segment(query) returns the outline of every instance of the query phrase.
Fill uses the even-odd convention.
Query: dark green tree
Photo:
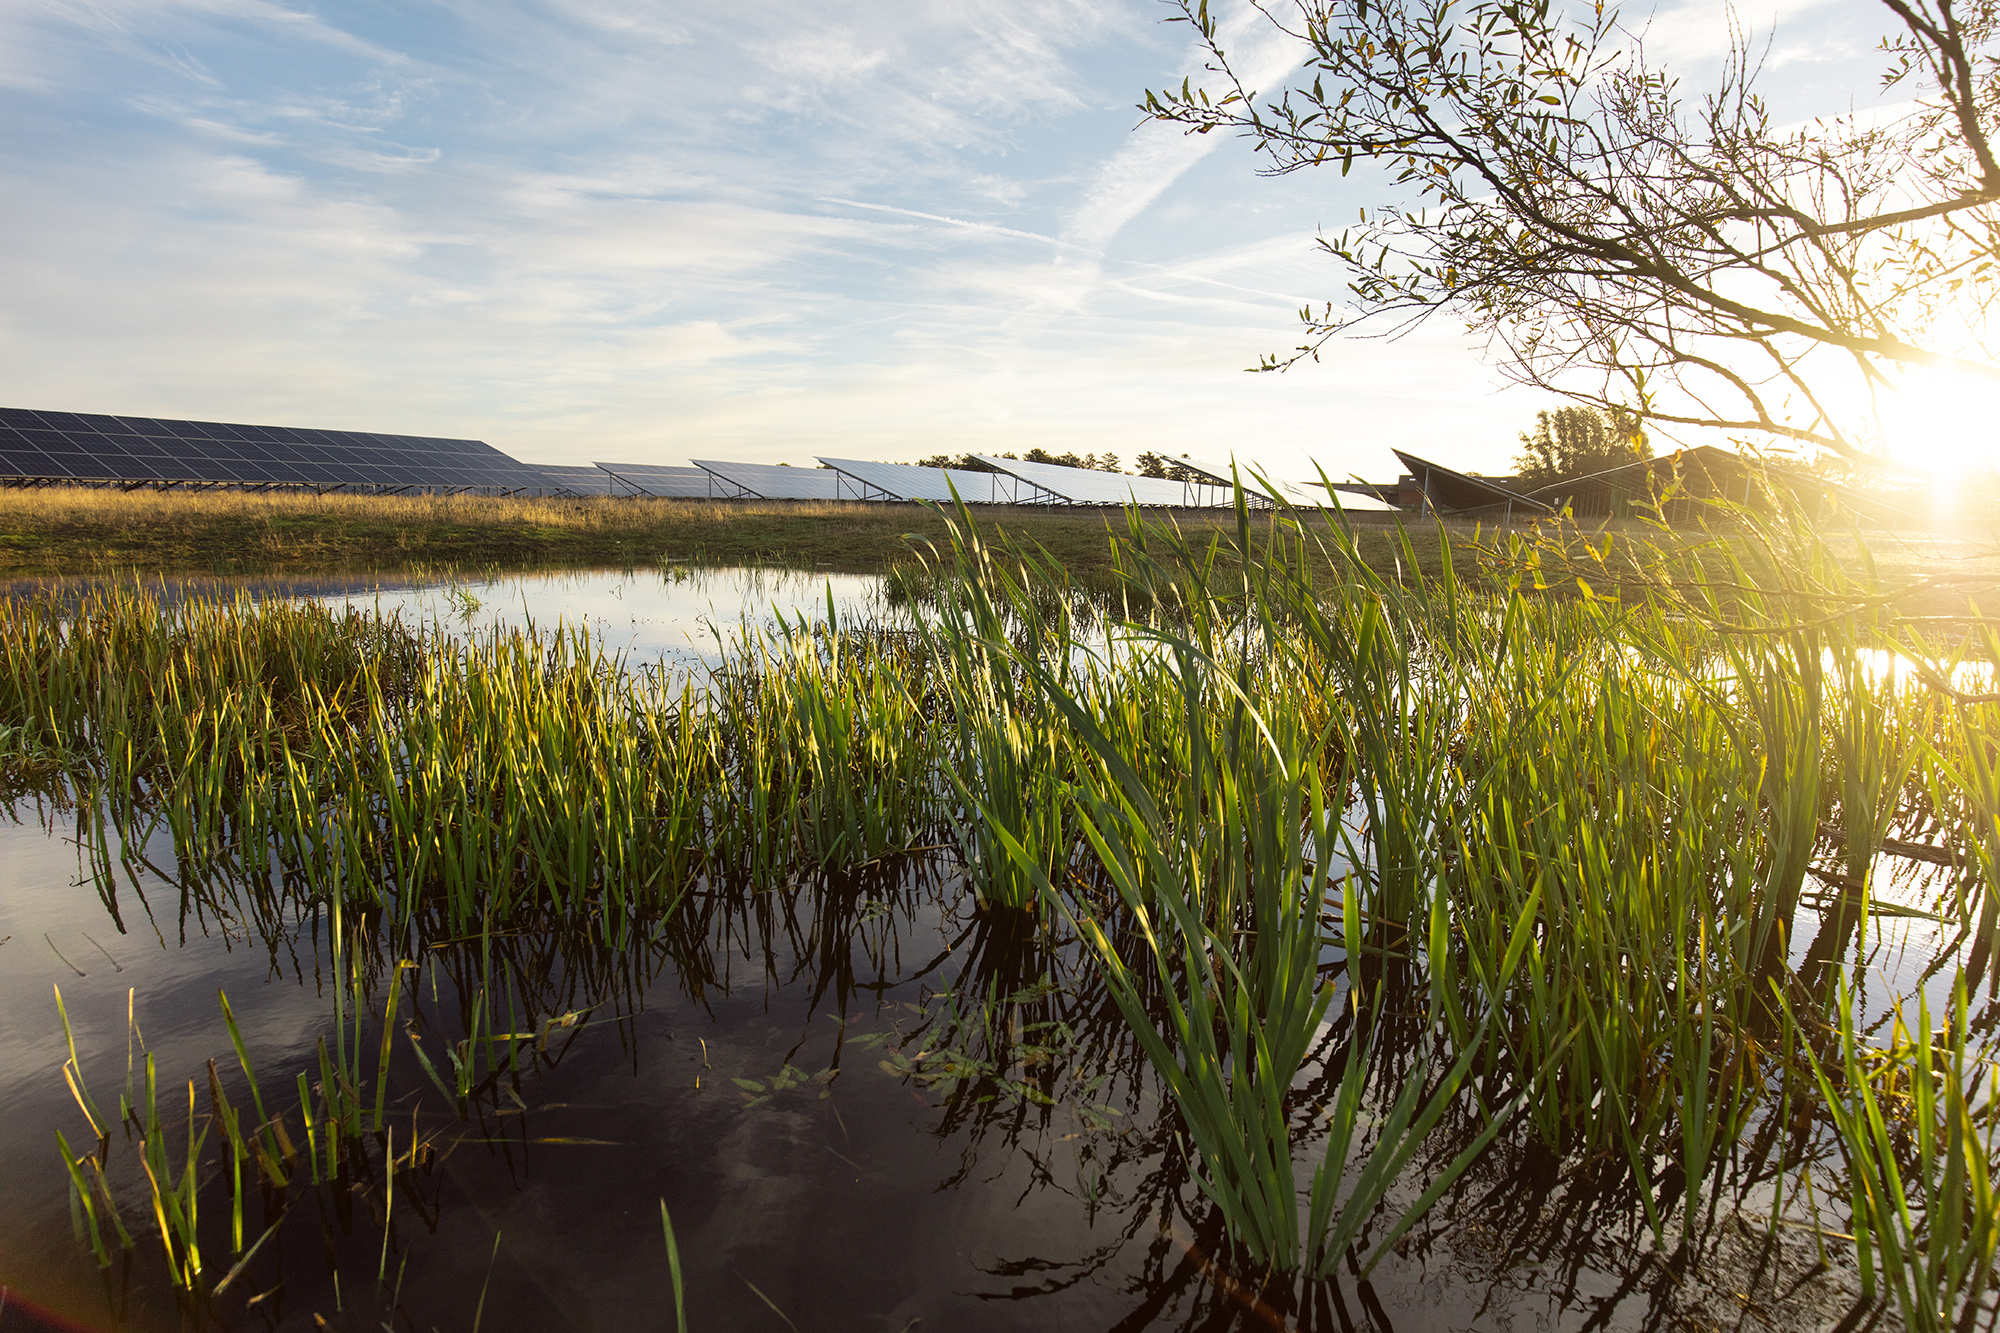
[[[1137,458],[1138,476],[1186,482],[1207,480],[1205,476],[1195,472],[1178,459],[1152,452],[1143,452]],[[1189,455],[1183,454],[1179,459],[1186,459]]]
[[[1535,430],[1519,435],[1521,449],[1514,461],[1516,472],[1515,489],[1524,493],[1563,481],[1569,481],[1652,457],[1652,449],[1634,416],[1616,411],[1610,416],[1591,407],[1572,405],[1537,413]]]
[[[959,455],[939,454],[917,460],[917,466],[943,468],[974,472],[991,472],[996,469],[969,453]],[[999,457],[1012,457],[1012,454],[1004,454]]]
[[[1113,453],[1079,455],[1072,451],[1061,454],[1054,454],[1040,448],[1030,448],[1022,457],[1023,461],[1111,472],[1119,472],[1119,458]]]

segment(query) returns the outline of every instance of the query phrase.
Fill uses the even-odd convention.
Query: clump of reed
[[[1865,1294],[1887,1286],[1906,1329],[1927,1333],[1968,1326],[1984,1294],[1995,1285],[1994,1258],[2000,1239],[2000,1200],[1995,1199],[1993,1177],[2000,1147],[1993,1109],[2000,1094],[2000,1066],[1967,1051],[1970,1009],[1963,970],[1956,974],[1947,1025],[1934,1032],[1928,1002],[1919,996],[1914,1028],[1903,1003],[1892,1008],[1888,1046],[1871,1049],[1857,1032],[1850,989],[1842,980],[1831,1047],[1824,1059],[1807,1044],[1814,1078],[1835,1129],[1847,1170],[1850,1206]]]
[[[1272,593],[1282,569],[1239,564],[1234,597],[1217,588],[1217,570],[1178,534],[1133,528],[1132,572],[1156,621],[1079,667],[1074,637],[1060,636],[1050,652],[1026,590],[1052,576],[1033,556],[1018,556],[1025,577],[1008,579],[972,538],[956,544],[960,582],[935,630],[958,673],[986,687],[984,715],[1002,689],[1074,736],[1050,811],[1073,821],[1094,855],[1086,866],[1051,859],[1008,826],[1007,786],[983,791],[977,803],[1018,880],[1034,886],[1084,940],[1106,986],[1165,1085],[1198,1154],[1197,1180],[1250,1265],[1268,1272],[1330,1274],[1465,1082],[1470,1051],[1437,1084],[1421,1064],[1405,1077],[1358,1170],[1349,1166],[1373,1049],[1357,1042],[1347,1055],[1329,1148],[1301,1216],[1294,1167],[1296,1083],[1315,1048],[1336,989],[1321,978],[1321,952],[1337,940],[1353,961],[1364,943],[1361,878],[1337,873],[1331,854],[1346,843],[1339,795],[1351,782],[1352,718],[1315,690],[1277,688],[1315,654]],[[1491,1132],[1446,1170],[1377,1248],[1371,1262],[1465,1169]],[[1107,904],[1090,889],[1100,876],[1116,892]],[[1330,904],[1343,929],[1330,935],[1321,920]],[[1248,510],[1239,514],[1240,549],[1248,549]]]
[[[1074,761],[1072,730],[1039,686],[1032,672],[1041,668],[1067,679],[1078,634],[1077,607],[1061,577],[1044,561],[1001,559],[967,522],[948,527],[953,561],[947,566],[926,564],[932,592],[928,615],[918,622],[957,743],[941,773],[956,799],[950,817],[972,891],[986,904],[1017,912],[1034,910],[1051,875],[1068,862],[1080,842],[1065,787]]]
[[[1801,1036],[1771,988],[1797,987],[1795,938],[1810,899],[1836,934],[1870,912],[1869,869],[1893,831],[1950,805],[1961,821],[1942,830],[1955,856],[1972,857],[1993,823],[1978,768],[1995,750],[1969,699],[1947,725],[1935,692],[1885,687],[1864,665],[1899,647],[1880,581],[1839,561],[1797,516],[1720,511],[1711,541],[1664,541],[1620,567],[1603,547],[1517,537],[1490,557],[1509,578],[1498,593],[1459,584],[1451,557],[1430,561],[1435,577],[1402,581],[1377,573],[1344,525],[1277,518],[1277,533],[1195,542],[1134,521],[1124,569],[1154,615],[1133,633],[1147,648],[1065,676],[1043,655],[1008,653],[995,616],[956,616],[960,662],[994,654],[1060,712],[1079,754],[1064,794],[1095,855],[1066,876],[1017,851],[1015,866],[1070,912],[1169,1089],[1201,1157],[1201,1181],[1254,1265],[1285,1270],[1299,1262],[1289,1130],[1280,1112],[1325,1010],[1311,985],[1258,986],[1338,942],[1355,986],[1369,967],[1417,967],[1446,1044],[1429,1056],[1440,1110],[1475,1068],[1490,1080],[1471,1153],[1518,1103],[1527,1129],[1557,1154],[1618,1154],[1629,1166],[1633,1197],[1658,1237],[1676,1204],[1683,1259],[1699,1241],[1752,1126],[1811,1096],[1790,1056]],[[1858,1209],[1857,1246],[1901,1272],[1913,1252],[1875,1210]],[[1401,1113],[1375,1147],[1390,1160],[1437,1121],[1404,1091],[1383,1094]],[[1992,938],[1991,897],[1975,927],[1962,877],[1943,906],[1972,929],[1975,964]],[[1323,1179],[1305,1192],[1308,1268],[1331,1218]],[[1110,914],[1070,888],[1101,875],[1118,891]],[[1852,997],[1819,991],[1815,1011],[1852,1018]],[[1361,1163],[1350,1201],[1367,1217],[1372,1164]],[[1960,1276],[1946,1306],[1966,1309],[1982,1284]],[[961,583],[980,587],[978,552],[959,552]],[[1281,908],[1263,902],[1242,926],[1246,902],[1283,884]],[[1339,912],[1318,914],[1342,864]],[[1852,1159],[1854,1121],[1834,1120]],[[1846,872],[1822,868],[1831,841]],[[1813,876],[1838,892],[1807,895]]]
[[[69,1052],[64,1075],[96,1141],[92,1150],[78,1154],[58,1129],[55,1138],[71,1183],[71,1216],[80,1240],[86,1238],[101,1267],[111,1264],[110,1239],[129,1252],[136,1243],[107,1174],[115,1135],[133,1143],[146,1191],[146,1208],[162,1249],[168,1279],[182,1292],[205,1297],[226,1290],[283,1220],[293,1186],[336,1186],[344,1192],[362,1159],[365,1133],[386,1142],[387,1076],[399,999],[401,966],[393,970],[375,1049],[364,1041],[367,1010],[363,969],[355,958],[342,915],[336,907],[330,917],[335,1006],[331,1049],[325,1036],[317,1042],[317,1081],[301,1070],[296,1077],[296,1140],[287,1127],[287,1111],[265,1095],[228,997],[218,993],[222,1019],[250,1100],[247,1108],[233,1102],[214,1058],[206,1063],[206,1114],[196,1079],[187,1080],[182,1152],[174,1150],[155,1061],[138,1023],[136,991],[127,996],[127,1066],[115,1121],[106,1115],[89,1091],[60,989],[55,998]],[[218,1280],[204,1257],[200,1216],[204,1148],[219,1129],[228,1183],[230,1269]],[[252,1241],[245,1225],[254,1191],[261,1199],[265,1225]],[[392,1146],[386,1164],[394,1171]]]
[[[776,632],[743,634],[730,668],[718,674],[688,713],[713,779],[706,792],[707,864],[760,877],[783,873],[797,863],[833,868],[863,865],[922,844],[933,835],[940,759],[934,726],[916,682],[927,673],[921,645],[897,631],[843,630],[830,598],[825,623],[784,623]]]

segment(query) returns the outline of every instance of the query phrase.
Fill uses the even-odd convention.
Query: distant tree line
[[[1119,457],[1112,453],[1079,455],[1073,452],[1054,454],[1039,448],[1032,448],[1024,454],[1004,453],[993,456],[1021,461],[1112,472],[1121,472]],[[938,454],[918,460],[917,465],[977,472],[992,472],[998,470],[969,453],[958,455]]]
[[[1140,454],[1137,460],[1138,476],[1182,482],[1198,482],[1206,479],[1206,474],[1200,472],[1183,462],[1189,456],[1184,454],[1177,459],[1150,452]]]
[[[1589,406],[1567,406],[1537,413],[1535,430],[1519,435],[1521,450],[1516,456],[1514,489],[1525,493],[1653,457],[1653,450],[1636,416],[1615,407],[1609,415]]]

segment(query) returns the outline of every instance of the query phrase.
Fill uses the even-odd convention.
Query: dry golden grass
[[[15,573],[77,573],[103,569],[218,572],[654,563],[669,559],[718,564],[771,563],[867,572],[912,560],[926,542],[944,546],[945,518],[922,506],[859,503],[327,495],[169,494],[64,488],[0,493],[0,568]],[[1111,531],[1124,531],[1124,516],[1114,511],[1013,508],[976,511],[981,530],[1044,546],[1064,568],[1086,579],[1109,571]],[[1183,528],[1232,524],[1232,513],[1181,514]]]
[[[862,503],[330,495],[131,492],[54,488],[0,492],[0,572],[18,575],[79,574],[117,570],[175,573],[374,572],[406,569],[637,565],[679,560],[714,565],[768,564],[872,573],[915,560],[926,545],[945,547],[945,517],[923,506]],[[2000,602],[2000,543],[1967,535],[1878,533],[1863,538],[1881,575],[1891,587],[1922,579],[1946,583],[1906,605],[1906,614],[1964,616],[1968,597],[1990,609]],[[974,510],[982,534],[1038,545],[1081,582],[1110,582],[1110,534],[1126,531],[1122,512],[1023,508]],[[1377,569],[1432,574],[1437,571],[1438,547],[1434,520],[1411,520],[1416,569],[1397,557],[1389,515],[1357,515],[1361,553]],[[1662,534],[1639,523],[1584,523],[1582,531],[1612,534],[1618,542],[1658,542]],[[1448,521],[1461,574],[1472,575],[1474,524]],[[1183,511],[1173,519],[1188,532],[1235,523],[1230,511]],[[1827,533],[1827,547],[1857,561],[1861,553],[1848,533]],[[1489,542],[1500,535],[1488,524],[1477,531]]]

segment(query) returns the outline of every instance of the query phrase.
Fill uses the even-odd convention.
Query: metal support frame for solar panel
[[[615,493],[629,497],[640,496],[655,498],[716,498],[713,475],[700,468],[659,465],[627,464],[598,461],[595,465],[612,476],[616,484],[626,489]]]
[[[824,460],[819,460],[822,464],[821,470],[829,471],[833,474],[835,498],[845,501],[872,503],[888,503],[901,502],[908,498],[871,485],[835,468],[825,465]]]
[[[1250,493],[1252,508],[1274,508],[1280,500],[1294,507],[1305,508],[1329,508],[1330,497],[1320,481],[1297,482],[1265,477],[1252,468],[1242,468],[1244,488]],[[1204,467],[1185,458],[1169,460],[1169,464],[1200,475],[1225,488],[1233,487],[1233,480],[1215,469]]]
[[[1009,473],[995,471],[985,473],[971,472],[961,469],[945,469],[948,477],[964,496],[978,486],[977,478],[986,478],[988,487],[986,503],[1005,504],[1047,505],[1058,501],[1054,493]]]
[[[1427,511],[1445,514],[1491,509],[1503,509],[1505,519],[1511,520],[1516,511],[1548,515],[1556,512],[1552,505],[1515,492],[1482,478],[1471,476],[1415,456],[1400,449],[1391,451],[1418,481]]]
[[[838,462],[819,457],[818,461],[834,472],[836,480],[836,493],[840,498],[875,503],[898,503],[910,501],[911,497],[896,490],[874,484],[864,477],[855,474],[840,466]]]
[[[1391,500],[1384,500],[1381,487],[1367,483],[1329,483],[1319,480],[1301,482],[1251,476],[1246,473],[1246,485],[1274,499],[1280,496],[1295,508],[1327,508],[1336,506],[1355,512],[1372,512],[1392,510],[1396,507]],[[1349,494],[1374,502],[1373,506],[1350,504],[1340,500],[1332,492]],[[1216,471],[1194,465],[1183,459],[1177,463],[1203,475],[1220,479]],[[1388,490],[1393,497],[1394,489],[1391,485]]]
[[[1333,484],[1331,490],[1345,494],[1349,494],[1373,500],[1389,508],[1396,508],[1395,499],[1399,491],[1399,486],[1395,483],[1346,482]]]
[[[1219,495],[1209,496],[1201,492],[1217,489],[1188,483],[976,454],[979,461],[1060,497],[1055,503],[1086,506],[1119,507],[1204,508],[1221,507],[1234,502]]]
[[[1063,504],[1065,499],[1005,472],[984,472],[862,460],[821,457],[817,460],[842,476],[844,487],[851,486],[857,499],[872,501],[952,503],[954,496],[969,504]]]
[[[0,481],[14,485],[55,484],[118,488],[276,490],[394,494],[416,491],[437,494],[481,493],[511,495],[545,489],[548,481],[535,469],[482,442],[474,440],[0,408]]]
[[[842,498],[850,498],[866,502],[907,502],[913,497],[874,483],[843,466],[844,460],[836,460],[820,457],[817,461],[836,473],[836,487]],[[844,494],[850,487],[855,492],[851,497]]]
[[[562,494],[579,498],[609,496],[616,496],[621,493],[615,489],[616,479],[602,468],[596,466],[548,465],[540,465],[539,469]]]
[[[762,498],[749,488],[702,467],[710,495],[730,499],[757,499]]]
[[[719,484],[736,492],[732,498],[796,501],[841,500],[839,474],[829,469],[805,469],[776,465],[693,459],[693,465],[710,472]]]
[[[1233,505],[1235,479],[1212,468],[1204,467],[1185,457],[1164,460],[1168,466],[1208,479],[1208,483],[1223,489],[1229,496],[1227,503]],[[1249,507],[1262,510],[1277,507],[1274,496],[1263,488],[1263,484],[1251,468],[1240,469]]]

